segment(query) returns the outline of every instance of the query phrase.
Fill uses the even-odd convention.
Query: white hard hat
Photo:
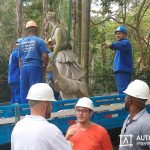
[[[26,29],[30,27],[37,27],[37,25],[34,21],[30,20],[32,21],[28,21],[26,24]]]
[[[92,100],[86,97],[82,97],[84,98],[80,98],[75,106],[75,107],[80,106],[81,107],[85,107],[90,109],[94,111],[94,106]]]
[[[128,95],[138,98],[143,99],[149,99],[150,95],[150,91],[149,86],[143,81],[139,80],[135,80],[129,84],[127,88],[124,92],[125,93]]]
[[[37,83],[33,85],[32,85],[30,89],[29,90],[27,97],[28,100],[45,101],[56,101],[54,98],[54,94],[52,89],[48,84],[44,83]]]

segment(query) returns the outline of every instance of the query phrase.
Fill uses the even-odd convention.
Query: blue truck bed
[[[123,122],[125,119],[127,115],[127,113],[124,108],[124,101],[125,95],[112,95],[110,96],[101,96],[91,97],[94,103],[95,109],[94,115],[92,117],[92,121],[103,126],[108,129],[112,129],[122,127]],[[0,145],[3,144],[10,142],[11,133],[16,122],[22,118],[27,114],[30,114],[30,112],[28,104],[12,104],[14,105],[10,105],[0,106]],[[53,123],[65,134],[68,127],[76,122],[74,107],[78,99],[73,99],[69,100],[61,100],[53,103],[53,110],[52,115],[50,119],[47,120],[52,123]],[[147,106],[148,111],[150,110],[149,103]]]

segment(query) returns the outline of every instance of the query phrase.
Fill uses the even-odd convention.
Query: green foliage
[[[24,2],[24,8],[23,6],[24,14],[24,21],[26,22],[30,20],[34,20],[37,24],[39,28],[39,31],[42,27],[42,20],[41,22],[43,13],[43,7],[42,0],[37,1],[39,2],[33,0],[33,1],[30,2],[30,4],[27,0],[25,4]]]
[[[1,0],[0,3],[0,36],[0,43],[1,41],[0,48],[0,65],[1,63],[0,72],[0,79],[5,80],[7,80],[8,60],[10,53],[10,52],[13,48],[15,44],[16,38],[16,30],[15,28],[16,24],[16,20],[14,20],[15,12],[14,8],[15,6],[15,0]]]
[[[50,7],[50,11],[58,12],[59,8],[59,4],[63,3],[62,2],[62,0],[49,0],[48,2]]]
[[[15,31],[16,20],[14,20],[15,12],[14,8],[15,6],[15,1],[13,0],[1,0],[0,11],[1,16],[0,17],[0,40],[1,42],[0,49],[2,49],[6,51],[10,51],[10,48],[11,50],[13,46],[15,41],[16,41],[16,29]]]
[[[90,36],[90,40],[92,44],[93,42],[93,45],[98,44],[99,44],[100,32],[98,28],[94,26],[92,27],[91,27],[90,31],[91,29]]]

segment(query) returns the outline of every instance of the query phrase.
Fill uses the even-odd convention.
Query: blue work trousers
[[[20,94],[20,82],[18,81],[19,82],[10,83],[11,93],[11,101],[10,99],[12,105],[14,103],[19,103],[20,104],[21,103]]]
[[[114,73],[116,83],[118,94],[124,94],[123,91],[126,90],[127,87],[131,81],[131,73],[130,73],[123,71],[118,71]]]
[[[20,73],[21,75],[20,84],[21,82],[20,87],[21,103],[28,103],[28,100],[26,98],[29,90],[32,85],[36,83],[42,83],[43,81],[43,69],[40,67],[28,66],[24,66],[22,67],[21,68]]]

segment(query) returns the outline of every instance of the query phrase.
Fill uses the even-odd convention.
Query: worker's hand
[[[112,44],[112,42],[107,42],[109,43],[105,43],[103,44],[103,48],[110,48]]]
[[[65,138],[66,136],[66,140],[70,140],[68,139],[75,134],[76,130],[76,128],[69,128],[67,132]]]

